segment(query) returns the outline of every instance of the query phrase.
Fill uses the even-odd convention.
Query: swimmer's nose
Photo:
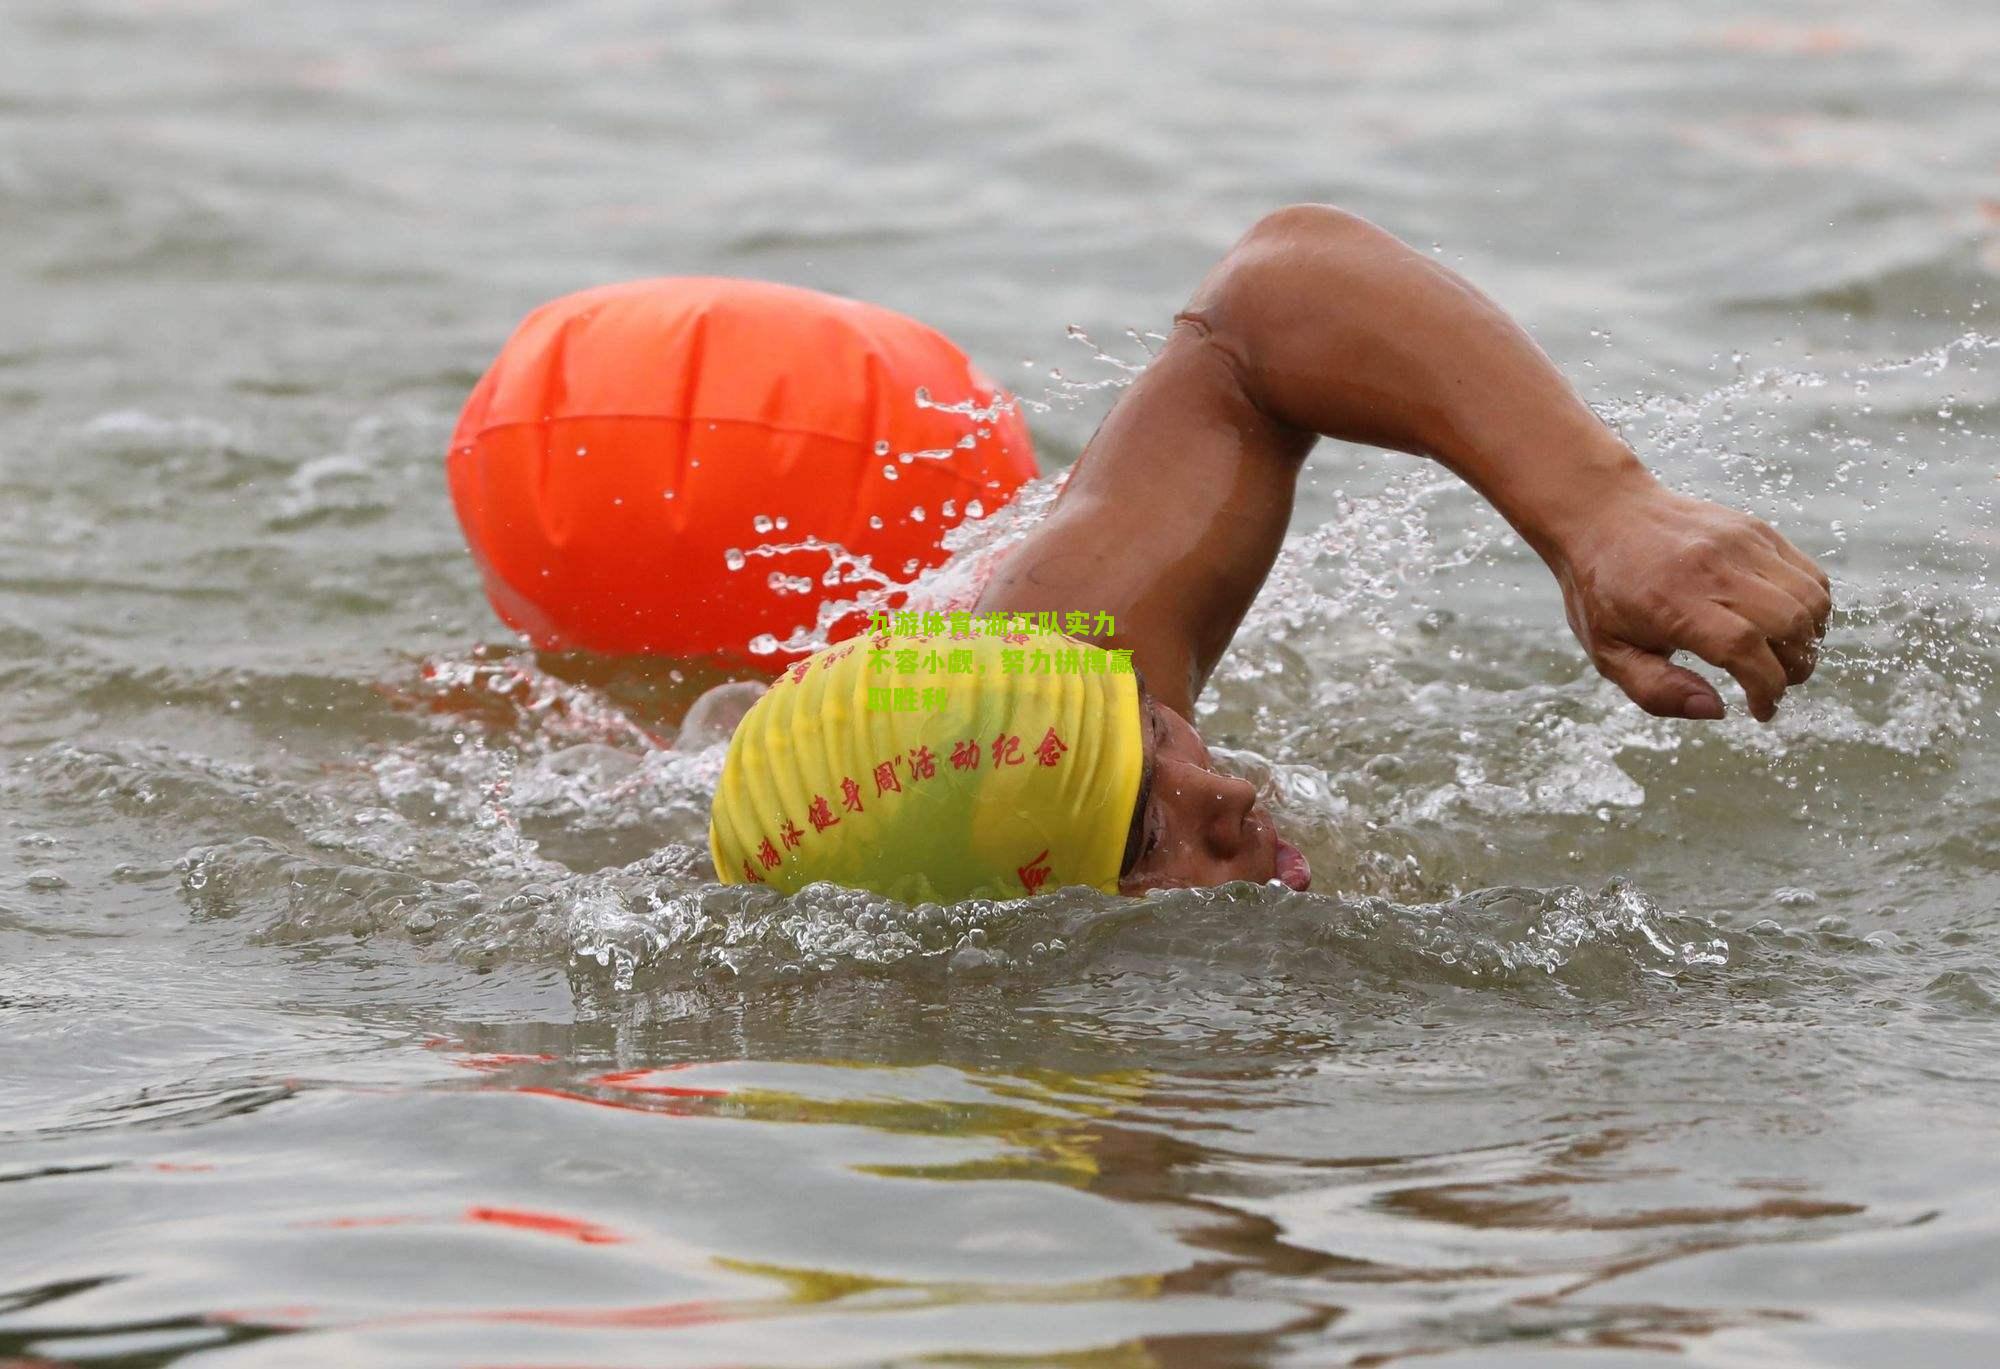
[[[1240,778],[1215,774],[1209,812],[1205,815],[1203,830],[1212,856],[1221,860],[1234,860],[1255,843],[1250,819],[1257,797],[1256,786]]]

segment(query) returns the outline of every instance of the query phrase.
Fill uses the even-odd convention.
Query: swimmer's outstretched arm
[[[1006,559],[979,604],[982,609],[1110,611],[1156,695],[1185,716],[1269,572],[1286,530],[1299,467],[1320,434],[1436,458],[1478,490],[1542,558],[1560,582],[1570,625],[1597,668],[1649,713],[1684,718],[1721,718],[1723,699],[1702,677],[1669,661],[1676,651],[1689,651],[1736,677],[1756,718],[1768,720],[1787,687],[1810,677],[1831,606],[1825,574],[1782,536],[1757,518],[1666,490],[1578,397],[1544,353],[1493,303],[1453,272],[1363,220],[1326,206],[1295,206],[1265,217],[1203,281],[1159,355],[1122,397],[1085,450],[1049,519]]]

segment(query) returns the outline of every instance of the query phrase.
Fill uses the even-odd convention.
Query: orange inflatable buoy
[[[749,643],[814,625],[822,601],[853,598],[857,587],[825,584],[840,548],[897,581],[941,560],[941,536],[973,510],[993,511],[1036,473],[1029,437],[1018,410],[941,333],[883,308],[784,285],[715,278],[668,278],[613,285],[563,297],[536,310],[517,329],[465,404],[446,460],[452,501],[494,610],[539,648],[717,658],[779,670],[802,653],[752,654]]]

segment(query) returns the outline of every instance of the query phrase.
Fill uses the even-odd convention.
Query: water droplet
[[[881,529],[884,525],[882,518],[878,515],[871,515],[869,519],[869,526],[873,529]]]
[[[883,468],[883,474],[886,480],[893,481],[899,479],[899,473],[894,465],[885,465]]]
[[[926,521],[926,510],[921,506],[915,506],[910,511],[910,518],[914,521],[920,523]]]
[[[742,570],[748,561],[745,555],[740,549],[733,548],[726,550],[724,559],[727,569],[733,572]]]
[[[752,521],[754,530],[762,535],[772,532],[774,526],[773,521],[768,515],[760,514],[754,517]]]
[[[874,445],[874,453],[879,456],[884,456],[888,455],[891,449],[890,443],[886,439],[878,440]]]

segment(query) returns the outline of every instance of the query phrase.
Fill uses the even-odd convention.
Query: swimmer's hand
[[[1629,477],[1564,532],[1545,541],[1544,555],[1560,582],[1570,626],[1598,670],[1648,713],[1665,717],[1717,719],[1726,712],[1722,698],[1705,679],[1670,660],[1676,651],[1687,651],[1732,675],[1743,688],[1753,717],[1768,722],[1789,686],[1801,684],[1812,674],[1831,610],[1828,578],[1813,561],[1767,524],[1735,510],[1668,491],[1634,466]]]

